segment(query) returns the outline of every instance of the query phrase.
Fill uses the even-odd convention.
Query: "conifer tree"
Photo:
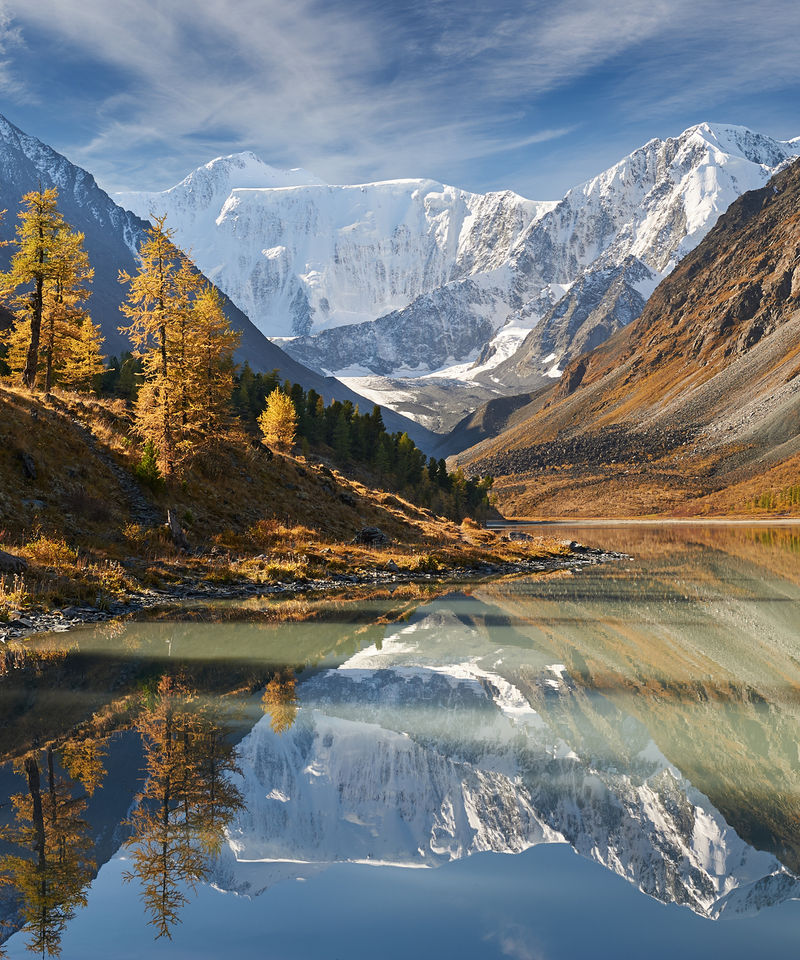
[[[171,472],[175,458],[175,416],[177,403],[170,374],[170,340],[174,338],[176,289],[175,276],[178,270],[178,252],[172,242],[173,231],[165,227],[166,217],[156,218],[140,251],[140,266],[136,276],[120,270],[119,281],[129,285],[127,300],[120,308],[131,323],[119,330],[127,334],[135,347],[135,354],[142,359],[144,382],[137,398],[137,428],[143,436],[153,441],[162,456],[163,472],[167,475]]]
[[[58,379],[68,387],[80,392],[88,392],[97,378],[102,375],[105,369],[101,347],[104,340],[99,327],[86,315],[72,338],[64,367],[58,372]]]
[[[267,398],[267,404],[260,416],[258,422],[266,443],[270,446],[282,451],[288,451],[294,442],[297,428],[297,414],[294,404],[289,396],[280,388],[276,388]]]
[[[234,354],[240,342],[240,333],[233,330],[223,311],[221,297],[216,289],[207,284],[202,287],[192,305],[184,350],[184,395],[183,426],[191,452],[210,441],[216,435],[223,431],[229,422],[231,392],[233,384]]]
[[[91,328],[82,328],[87,316],[85,305],[93,272],[83,245],[84,235],[70,229],[57,209],[57,190],[53,189],[28,193],[23,197],[16,240],[11,242],[16,246],[8,273],[2,275],[2,285],[5,296],[17,316],[15,327],[7,336],[10,368],[21,374],[24,383],[32,389],[40,372],[44,373],[45,391],[49,392],[55,379],[66,379],[77,357],[82,358],[86,350],[75,350],[75,345],[88,337]],[[103,340],[94,327],[93,367],[100,367],[99,345]],[[80,383],[84,378],[83,373],[77,378]]]
[[[130,285],[127,301],[121,308],[131,324],[120,329],[128,334],[142,363],[143,382],[138,394],[136,409],[136,427],[141,436],[153,442],[159,452],[161,472],[168,477],[175,468],[190,460],[213,433],[222,429],[227,416],[233,382],[233,354],[240,341],[223,312],[219,294],[205,282],[194,266],[172,242],[173,231],[165,226],[165,217],[156,218],[140,253],[140,268],[135,277],[121,271],[119,280]]]
[[[9,271],[1,277],[5,296],[13,294],[10,304],[12,310],[23,315],[29,323],[29,338],[22,375],[23,382],[32,390],[37,378],[45,286],[54,276],[54,249],[57,237],[64,225],[63,218],[57,209],[57,189],[51,189],[28,192],[22,199],[23,208],[19,214],[15,240],[11,243],[17,247],[12,257]]]
[[[338,457],[344,460],[349,457],[351,450],[351,431],[346,409],[343,406],[337,418],[334,426],[332,440],[334,449]]]
[[[28,350],[31,338],[31,320],[19,314],[16,322],[2,335],[6,349],[6,362],[12,373],[21,379],[25,368]],[[40,357],[37,362],[41,367]],[[37,368],[37,373],[42,372]]]
[[[92,280],[94,273],[83,245],[85,235],[70,230],[65,223],[55,236],[52,255],[53,261],[52,278],[44,289],[42,345],[45,363],[45,392],[49,393],[53,380],[54,363],[76,382],[89,384],[94,374],[103,370],[98,347],[103,340],[97,328],[92,324],[84,330],[82,325],[89,320],[84,304],[90,293],[87,284]],[[87,337],[87,349],[95,348],[93,355],[82,357],[76,346],[83,336]],[[84,359],[94,364],[88,379],[85,370],[77,371],[72,368],[79,363]]]

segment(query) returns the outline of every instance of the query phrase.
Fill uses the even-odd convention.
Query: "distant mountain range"
[[[0,117],[0,203],[11,211],[0,225],[0,240],[12,237],[20,194],[37,186],[57,186],[65,218],[83,232],[96,274],[90,309],[103,328],[109,354],[125,348],[118,309],[125,292],[117,280],[119,269],[133,270],[147,223],[139,217],[166,214],[178,242],[229,298],[226,311],[243,336],[239,358],[258,370],[278,368],[283,376],[332,398],[391,407],[384,416],[390,430],[406,430],[427,452],[454,453],[512,426],[498,448],[488,444],[463,459],[496,473],[516,472],[519,464],[495,456],[573,430],[577,420],[556,420],[557,404],[595,380],[594,373],[623,343],[634,379],[642,374],[641,350],[660,379],[675,361],[671,384],[681,382],[696,365],[694,338],[678,358],[674,331],[659,333],[666,323],[684,323],[665,305],[662,278],[687,285],[684,264],[721,215],[745,191],[759,189],[800,154],[800,139],[779,142],[741,127],[699,124],[673,139],[652,141],[557,202],[532,202],[509,192],[480,195],[427,180],[405,180],[353,186],[329,186],[303,170],[277,171],[249,153],[213,160],[166,193],[127,193],[112,200],[86,171]],[[723,340],[735,330],[744,339],[722,347],[726,364],[752,347],[763,352],[788,302],[774,296],[766,313],[749,314],[750,306],[732,308]],[[673,417],[669,444],[710,422],[695,404],[695,413]],[[742,264],[738,283],[764,273],[764,257]],[[630,402],[627,415],[638,424],[652,396]],[[706,379],[721,356],[716,349],[700,362]],[[594,429],[596,416],[580,408],[581,429]],[[607,342],[616,345],[584,360],[575,358]],[[682,297],[704,296],[694,277]],[[729,416],[736,390],[720,396]],[[662,345],[653,356],[644,345],[655,338]],[[763,284],[746,297],[762,303]],[[728,432],[744,437],[747,429],[738,422]],[[739,315],[756,325],[742,334]],[[0,247],[0,264],[8,262],[11,250]],[[703,351],[717,340],[706,330]],[[725,299],[731,291],[717,289],[713,296]],[[605,426],[619,419],[605,412]]]
[[[557,202],[532,202],[509,192],[479,195],[428,180],[405,180],[349,186],[328,186],[302,170],[278,171],[246,153],[212,161],[164,193],[125,193],[115,199],[140,216],[163,212],[199,265],[268,336],[286,338],[285,349],[306,366],[347,379],[351,385],[438,430],[446,431],[465,413],[491,397],[534,389],[556,378],[573,356],[597,345],[638,316],[656,285],[703,237],[737,196],[761,185],[800,152],[800,139],[780,142],[741,127],[703,123],[667,140],[655,139]]]

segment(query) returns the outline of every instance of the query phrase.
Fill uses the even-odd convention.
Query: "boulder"
[[[28,564],[24,559],[0,550],[0,573],[20,573],[26,571]]]
[[[32,456],[28,453],[24,451],[20,451],[20,457],[23,473],[26,479],[33,481],[37,480],[37,471],[35,462]]]
[[[186,535],[181,526],[176,514],[172,509],[168,509],[167,514],[167,526],[172,540],[174,544],[179,550],[189,551],[189,544]]]
[[[381,546],[389,544],[389,539],[384,532],[377,527],[368,526],[363,528],[357,533],[352,542],[369,546]]]

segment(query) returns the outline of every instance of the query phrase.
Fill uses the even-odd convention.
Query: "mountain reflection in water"
[[[148,663],[148,676],[124,711],[92,708],[78,735],[65,732],[50,744],[16,753],[17,785],[3,837],[4,915],[12,932],[7,954],[103,956],[95,899],[124,913],[133,894],[160,945],[179,933],[203,955],[217,956],[222,943],[198,945],[199,919],[179,923],[196,894],[214,888],[259,904],[293,896],[312,911],[324,874],[337,863],[375,867],[440,867],[482,853],[520,854],[534,847],[565,844],[655,899],[708,919],[747,918],[734,941],[747,956],[747,933],[765,907],[800,898],[798,804],[800,597],[795,530],[694,529],[568,529],[564,535],[632,553],[630,560],[563,575],[495,582],[447,594],[416,607],[386,597],[348,623],[340,611],[293,624],[130,624],[105,643],[110,658],[135,650],[132,663],[168,639],[171,655]],[[130,750],[135,739],[141,758],[115,780],[127,797],[126,815],[102,813],[115,752]],[[472,951],[475,956],[508,955],[507,938],[488,934]],[[76,634],[64,658],[97,656],[97,640]],[[191,646],[193,628],[203,649],[216,637],[217,662]],[[47,684],[49,666],[38,663],[32,683]],[[463,923],[474,922],[475,906],[463,903]],[[285,881],[308,880],[301,897]],[[221,916],[233,910],[232,901],[219,900]],[[104,816],[105,841],[93,849]],[[564,890],[565,917],[573,909]]]

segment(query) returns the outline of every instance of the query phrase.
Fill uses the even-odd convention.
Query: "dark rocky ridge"
[[[516,448],[484,458],[481,468],[491,475],[512,474],[550,467],[588,467],[621,463],[639,465],[665,456],[691,443],[695,437],[695,431],[688,429],[653,430],[647,433],[627,430],[619,425],[613,425],[591,432],[566,438],[561,436],[551,442]]]

